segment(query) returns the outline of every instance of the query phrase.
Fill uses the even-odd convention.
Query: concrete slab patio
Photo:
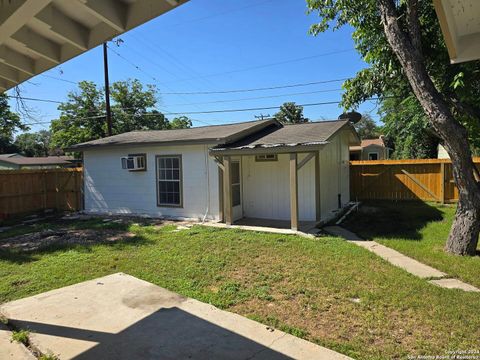
[[[23,344],[11,341],[12,335],[11,331],[4,325],[0,323],[0,359],[5,360],[34,360],[36,359]]]
[[[208,304],[184,297],[144,281],[122,273],[111,275],[1,305],[0,310],[15,327],[31,330],[30,342],[43,353],[53,353],[62,360],[67,359],[85,360],[90,359],[278,359],[350,359],[343,355],[235,314],[220,310]]]

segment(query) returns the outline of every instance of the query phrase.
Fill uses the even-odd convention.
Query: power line
[[[45,74],[41,74],[41,76],[53,79],[64,82],[73,84],[78,85],[78,82],[62,78],[49,75]]]
[[[243,72],[253,70],[261,69],[269,67],[292,63],[302,61],[308,60],[321,57],[329,56],[347,52],[354,51],[354,49],[343,49],[345,50],[340,50],[314,55],[303,57],[286,60],[277,62],[260,65],[245,68],[241,69],[232,70],[224,72],[217,73],[188,78],[175,81],[165,82],[169,84],[188,81],[220,76]]]
[[[196,95],[219,94],[236,93],[249,92],[264,91],[269,90],[273,90],[287,88],[302,87],[321,84],[331,83],[338,82],[342,82],[350,78],[340,78],[338,79],[324,80],[311,82],[301,83],[286,85],[282,85],[256,88],[242,89],[221,90],[215,91],[189,92],[180,92],[174,93],[162,92],[163,95]]]
[[[142,72],[151,78],[156,82],[163,85],[168,84],[196,80],[242,72],[275,66],[302,61],[303,61],[320,57],[329,56],[347,52],[354,51],[354,49],[348,49],[333,51],[325,53],[308,56],[260,65],[213,74],[203,75],[193,77],[174,81],[165,82],[161,82],[154,76],[147,72],[137,65],[110,47],[107,47],[114,53],[139,71]],[[77,82],[51,76],[47,76],[50,78],[75,84]],[[210,92],[198,92],[198,94],[203,93],[210,93],[208,94],[218,93],[237,92],[237,90],[226,90],[228,91]],[[171,92],[170,95],[190,95],[194,93],[189,93]],[[346,78],[342,79],[338,79],[338,81],[346,80]],[[312,85],[315,83],[321,83],[315,81]],[[270,90],[269,88],[264,90]]]
[[[43,102],[50,103],[62,104],[62,102],[54,100],[46,99],[32,98],[28,97],[9,95],[5,95],[9,98],[24,100],[33,101]]]
[[[273,2],[275,0],[266,0],[268,1],[258,2],[254,3],[240,8],[232,9],[221,12],[203,17],[197,18],[192,19],[187,22],[190,24],[196,22],[201,21],[215,17],[222,16],[223,16],[230,13],[239,11],[250,8],[259,6],[264,4],[267,3]],[[166,27],[169,28],[184,25],[186,24],[184,23],[178,23],[174,24],[171,24],[173,25]]]
[[[252,97],[236,99],[223,100],[219,100],[204,102],[193,103],[175,104],[169,104],[169,106],[180,106],[201,105],[205,104],[226,103],[243,101],[256,100],[274,98],[291,96],[302,95],[307,95],[311,94],[324,93],[341,91],[343,89],[339,88],[340,89],[331,89],[314,91],[306,92],[301,92],[284,94],[264,96],[256,97]]]
[[[164,115],[175,115],[198,114],[207,114],[218,113],[239,112],[252,111],[265,110],[278,109],[280,106],[273,106],[269,107],[248,108],[236,109],[214,110],[199,111],[189,112],[167,112],[161,113]],[[307,107],[324,105],[337,104],[341,101],[330,101],[328,102],[315,103],[303,104],[298,104],[297,106]],[[98,116],[79,118],[75,118],[72,120],[84,120],[103,117],[106,115],[100,115]],[[157,116],[160,114],[150,113],[137,114],[140,116]],[[44,125],[50,122],[43,122]],[[36,124],[42,124],[41,122]],[[368,99],[371,100],[376,100],[374,99]],[[32,125],[30,124],[24,124],[27,125]]]
[[[281,85],[253,88],[235,89],[208,91],[182,92],[161,92],[161,95],[198,95],[221,94],[238,93],[242,93],[272,90],[300,87],[304,87],[322,84],[341,82],[345,81],[349,79],[347,76],[342,78],[326,80],[322,80],[310,82]],[[59,78],[51,76],[47,77],[57,80],[64,81],[70,82],[68,83],[78,84],[78,83],[64,79]],[[131,65],[137,67],[136,65],[130,62]],[[51,99],[50,102],[54,102]]]
[[[249,108],[227,109],[217,110],[193,111],[187,112],[162,112],[163,115],[177,115],[200,114],[225,113],[240,112],[253,111],[278,109],[280,107],[278,106],[261,107]],[[341,101],[328,101],[326,102],[322,102],[301,104],[297,104],[297,106],[306,107],[337,104],[341,103]],[[75,118],[75,120],[83,120],[103,117],[106,115],[101,115],[97,116],[80,118]],[[157,116],[160,114],[150,113],[140,113],[139,116]],[[365,101],[374,101],[381,100],[380,98],[370,98]],[[152,109],[155,110],[160,111],[162,110],[156,109]],[[50,122],[44,122],[45,124]],[[29,123],[24,125],[30,125]],[[390,97],[384,97],[387,98],[392,98]]]

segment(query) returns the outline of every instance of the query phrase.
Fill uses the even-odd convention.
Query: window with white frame
[[[166,156],[156,156],[157,166],[157,202],[158,206],[172,206],[181,207],[183,198],[182,179],[182,160],[181,155],[170,155]]]
[[[378,152],[369,152],[368,155],[368,160],[378,160],[379,156]]]

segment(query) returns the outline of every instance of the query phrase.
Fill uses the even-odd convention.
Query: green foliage
[[[181,117],[176,117],[170,121],[169,126],[170,129],[176,129],[189,128],[192,126],[192,122],[188,117],[184,116],[179,116]]]
[[[189,230],[160,232],[157,226],[146,226],[140,223],[123,227],[124,231],[134,232],[137,240],[41,249],[33,252],[14,252],[6,248],[0,251],[0,302],[5,302],[118,272],[124,272],[175,292],[251,318],[359,359],[405,358],[410,354],[441,354],[460,345],[464,348],[474,348],[478,343],[479,316],[473,316],[471,309],[478,307],[479,294],[440,288],[387,263],[367,250],[338,238],[322,237],[314,240],[297,236],[195,226]],[[367,212],[360,223],[363,231],[397,231],[396,237],[405,237],[404,246],[414,250],[428,245],[443,266],[438,269],[480,287],[480,262],[475,257],[467,258],[449,255],[442,250],[455,209],[436,206],[446,217],[431,216],[432,209],[420,210],[392,203],[390,211]],[[73,221],[72,228],[91,228],[101,231],[102,218],[85,221]],[[41,224],[49,229],[57,229],[66,224],[53,222]],[[382,225],[372,224],[372,217],[381,219]],[[360,304],[349,301],[353,297],[361,298]],[[32,231],[31,226],[25,226],[25,230]],[[409,239],[412,232],[418,236]]]
[[[398,97],[398,103],[414,95],[402,67],[393,52],[386,38],[377,7],[377,0],[325,0],[307,0],[309,12],[318,14],[321,20],[310,28],[314,36],[331,28],[335,30],[345,25],[353,27],[353,38],[356,49],[369,66],[357,73],[355,77],[346,81],[343,85],[345,91],[341,102],[345,109],[353,109],[369,97],[378,96],[383,104],[389,97]],[[480,61],[474,61],[458,64],[450,64],[448,54],[434,8],[431,1],[418,1],[418,13],[422,40],[421,44],[424,64],[438,91],[444,97],[456,119],[466,126],[472,146],[478,149],[480,145]],[[416,155],[410,145],[425,139],[423,131],[427,131],[434,137],[433,130],[426,127],[427,119],[420,105],[410,104],[401,110],[403,114],[401,118],[397,116],[397,109],[389,103],[381,108],[386,121],[386,125],[395,136],[395,142],[400,144],[400,148],[405,148],[404,155],[411,154],[417,156],[427,156],[429,144]],[[406,1],[395,2],[400,26],[405,33],[409,34],[410,25],[408,21]],[[393,127],[406,127],[410,121],[414,122],[415,136],[409,135],[407,131],[392,131]],[[458,103],[466,105],[463,109]],[[415,108],[416,113],[408,111]],[[393,125],[397,120],[399,125]],[[466,111],[466,107],[473,111]]]
[[[33,157],[48,156],[50,152],[50,141],[51,135],[49,131],[45,130],[40,130],[39,132],[31,133],[24,133],[17,136],[14,143],[17,148],[19,152],[26,156]]]
[[[280,106],[280,110],[273,117],[282,123],[291,124],[300,123],[304,123],[309,121],[309,119],[305,118],[303,114],[303,107],[295,104],[295,102],[286,102]]]
[[[403,100],[395,98],[385,99],[382,103],[380,109],[383,121],[385,124],[383,128],[386,136],[394,142],[395,149],[394,156],[397,159],[428,158],[435,158],[437,155],[437,149],[439,141],[429,124],[424,114],[420,105],[414,96],[410,96]]]
[[[145,90],[139,80],[136,79],[132,80],[115,82],[111,86],[111,99],[115,105],[112,106],[113,128],[113,133],[116,134],[137,130],[159,130],[168,128],[168,121],[163,114],[155,110],[151,110],[157,103],[155,86],[149,84]]]
[[[5,93],[0,93],[0,153],[6,153],[15,152],[17,148],[13,145],[13,141],[14,133],[18,130],[28,130],[28,127],[22,124],[19,115],[16,113],[11,111],[10,107],[8,103],[8,99]]]
[[[39,360],[59,360],[59,357],[53,354],[43,354],[39,356]]]
[[[29,332],[25,330],[20,330],[18,331],[13,331],[12,334],[12,341],[15,341],[23,344],[26,346],[28,346],[29,342]]]
[[[79,85],[79,90],[68,93],[68,100],[59,106],[61,114],[59,119],[52,121],[51,127],[52,135],[52,146],[58,148],[64,148],[71,145],[96,139],[107,136],[104,96],[104,90],[92,82],[82,81]],[[114,82],[111,86],[112,131],[113,135],[136,130],[159,130],[173,128],[191,127],[191,122],[187,117],[182,117],[173,124],[160,112],[154,109],[157,103],[157,88],[152,85],[143,86],[138,79]]]
[[[381,134],[381,129],[369,114],[364,114],[359,122],[355,123],[354,126],[361,140],[362,139],[371,139],[378,138]]]
[[[104,110],[103,93],[93,82],[85,81],[79,82],[79,89],[75,91],[69,92],[67,96],[68,100],[58,107],[61,113],[59,119],[52,121],[51,126],[52,137],[51,142],[54,147],[64,148],[74,144],[83,142],[103,137],[106,135],[106,128]]]

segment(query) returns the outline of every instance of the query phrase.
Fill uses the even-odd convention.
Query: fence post
[[[56,171],[55,172],[55,210],[58,211],[59,209],[59,200],[58,196],[59,190],[58,170]]]
[[[441,183],[440,188],[440,195],[441,203],[444,204],[445,202],[445,164],[446,163],[442,162],[440,164],[440,179]]]
[[[45,210],[47,207],[47,172],[45,171],[43,171],[43,209]]]

